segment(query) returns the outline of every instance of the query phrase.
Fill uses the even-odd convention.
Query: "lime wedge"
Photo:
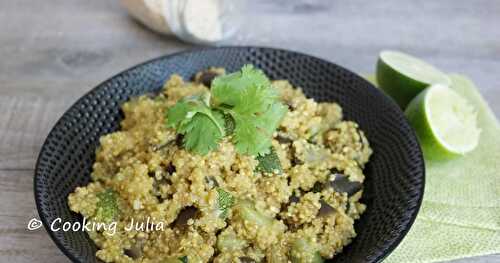
[[[465,98],[447,86],[442,84],[435,84],[428,88],[411,101],[405,113],[411,125],[415,129],[426,158],[437,159],[446,159],[472,151],[478,144],[480,134],[480,130],[477,126],[477,115],[474,109]]]
[[[377,82],[376,75],[374,74],[364,74],[366,75],[362,75],[364,79],[371,83],[374,86],[378,88],[378,86],[379,86]]]
[[[433,66],[415,57],[396,51],[382,51],[377,62],[376,71],[377,82],[382,90],[383,90],[397,102],[403,110],[411,100],[427,87],[430,85],[438,83],[449,85],[451,82],[448,76],[437,69]]]

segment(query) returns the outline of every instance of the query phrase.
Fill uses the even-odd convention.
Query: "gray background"
[[[43,230],[28,232],[25,227],[29,219],[36,216],[32,191],[32,179],[35,160],[45,137],[55,122],[67,108],[88,90],[118,72],[140,62],[162,55],[193,47],[169,37],[158,36],[131,20],[116,0],[0,0],[0,201],[0,262],[68,262]],[[391,1],[267,0],[253,0],[254,4],[244,14],[246,22],[234,43],[241,45],[262,45],[297,50],[328,59],[360,73],[372,72],[378,52],[383,49],[399,49],[421,57],[446,71],[465,73],[474,80],[496,114],[500,116],[500,0]],[[455,262],[500,262],[500,255],[459,260]]]

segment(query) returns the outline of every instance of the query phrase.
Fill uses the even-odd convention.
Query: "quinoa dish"
[[[341,106],[333,102],[315,102],[285,80],[270,80],[259,70],[248,64],[239,71],[227,74],[223,68],[210,68],[196,74],[192,80],[183,80],[181,76],[174,74],[166,81],[161,92],[132,98],[122,105],[123,117],[120,130],[101,137],[89,184],[78,188],[67,197],[70,210],[82,215],[87,222],[106,227],[85,229],[97,248],[96,257],[105,262],[190,263],[207,262],[267,262],[316,263],[333,258],[357,236],[353,225],[367,207],[359,201],[363,194],[364,168],[372,152],[366,137],[355,122],[343,119]]]

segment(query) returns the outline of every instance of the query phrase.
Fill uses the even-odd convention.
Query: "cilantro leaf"
[[[287,107],[280,103],[276,102],[269,106],[267,110],[258,114],[242,114],[234,109],[230,111],[235,121],[234,139],[236,144],[236,148],[239,153],[251,155],[260,155],[268,153],[271,145],[273,132],[278,128],[280,122],[287,111]]]
[[[239,104],[234,106],[233,110],[238,112],[242,114],[251,114],[258,113],[264,111],[277,99],[278,95],[276,90],[269,85],[268,86],[264,86],[250,85],[249,87],[241,92],[242,99]]]
[[[186,124],[197,113],[203,113],[209,115],[211,110],[209,107],[209,103],[207,98],[209,98],[209,94],[199,94],[201,95],[190,96],[183,98],[167,111],[167,126],[177,128]]]
[[[253,155],[264,154],[268,148],[271,144],[271,136],[273,135],[268,132],[265,126],[266,124],[261,121],[261,119],[253,115],[243,115],[236,112],[232,112],[232,115],[235,121],[235,128],[233,138],[235,145],[237,151],[242,154]]]
[[[223,137],[224,133],[218,128],[224,125],[224,120],[222,115],[218,112],[213,111],[210,115],[197,113],[191,120],[177,130],[179,133],[184,134],[183,143],[186,149],[191,150],[202,155],[206,155],[209,151],[217,149],[220,141]]]
[[[287,112],[288,111],[288,107],[281,103],[277,102],[275,102],[268,107],[266,111],[262,113],[257,116],[260,121],[265,124],[264,127],[271,136],[272,138],[272,133],[278,128],[281,121]]]
[[[262,71],[257,69],[250,65],[245,65],[240,72],[236,72],[225,76],[217,77],[213,82],[211,90],[215,103],[224,106],[219,109],[228,113],[233,117],[235,125],[233,138],[237,151],[242,154],[254,155],[258,155],[267,153],[271,144],[272,134],[278,126],[281,120],[286,113],[287,109],[283,104],[278,101],[279,96],[276,90],[272,87],[270,82]]]
[[[279,100],[278,93],[272,86],[270,81],[261,70],[256,69],[251,65],[245,65],[240,71],[217,77],[213,81],[211,87],[211,93],[188,97],[181,100],[168,110],[167,117],[167,126],[176,128],[178,133],[184,134],[183,142],[186,149],[195,151],[200,154],[205,154],[217,148],[221,139],[227,134],[233,134],[232,139],[236,149],[240,154],[255,155],[263,155],[269,152],[273,133],[288,110]]]
[[[253,65],[245,65],[240,71],[218,77],[214,79],[211,89],[212,95],[215,100],[215,104],[225,104],[231,106],[238,106],[245,110],[253,110],[253,112],[258,112],[264,109],[277,97],[276,93],[268,89],[271,84],[269,80],[261,70],[254,69]]]
[[[191,108],[188,104],[183,102],[178,102],[180,103],[176,103],[173,107],[168,110],[167,115],[167,126],[176,128],[180,126],[183,121],[185,121],[187,115]]]
[[[220,112],[214,110],[209,107],[205,97],[201,96],[192,96],[181,100],[168,110],[167,115],[167,126],[176,128],[178,133],[183,134],[183,143],[186,149],[191,150],[202,155],[206,155],[210,151],[218,148],[219,143],[225,134],[225,122],[223,116]]]

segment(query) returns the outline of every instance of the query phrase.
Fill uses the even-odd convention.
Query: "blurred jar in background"
[[[146,26],[159,33],[170,35],[174,35],[184,41],[197,44],[214,45],[223,44],[228,39],[236,33],[240,25],[240,13],[242,9],[243,0],[120,0],[132,16]]]

